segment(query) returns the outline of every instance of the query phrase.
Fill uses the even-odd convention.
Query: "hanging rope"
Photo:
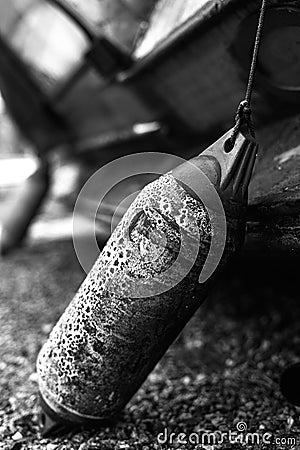
[[[242,124],[245,123],[247,124],[251,134],[254,136],[254,129],[252,120],[251,115],[251,108],[250,108],[253,90],[254,82],[255,75],[260,47],[262,38],[262,34],[265,17],[266,10],[267,0],[262,0],[258,24],[256,34],[252,58],[246,92],[244,100],[239,104],[236,115],[235,120],[235,125],[230,139],[233,147],[234,146],[236,138]]]

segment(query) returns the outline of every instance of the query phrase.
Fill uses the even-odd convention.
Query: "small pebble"
[[[5,362],[0,362],[0,371],[4,371],[6,369],[7,365]]]
[[[32,373],[29,377],[29,381],[34,382],[32,383],[36,383],[38,380],[38,374],[36,372]]]
[[[289,416],[287,420],[287,427],[289,431],[292,427],[294,423],[294,421],[293,417]]]
[[[16,432],[12,437],[12,440],[17,441],[21,440],[22,438],[23,440],[23,436],[20,432]]]
[[[232,367],[234,365],[234,361],[231,359],[226,359],[225,364],[227,365],[225,366]]]
[[[191,378],[189,376],[185,376],[182,380],[184,385],[189,385],[191,381]]]
[[[204,374],[198,374],[196,378],[197,383],[198,382],[202,382],[204,379],[205,381],[206,375]]]
[[[50,443],[48,444],[47,445],[46,449],[49,450],[55,450],[59,447],[55,444]]]
[[[82,443],[79,448],[78,450],[86,450],[88,447],[86,443]]]
[[[48,334],[50,333],[53,327],[53,324],[49,323],[45,324],[43,324],[42,327],[42,332],[47,335]]]
[[[9,403],[12,409],[12,410],[16,410],[18,405],[17,399],[14,397],[10,397],[9,399]]]

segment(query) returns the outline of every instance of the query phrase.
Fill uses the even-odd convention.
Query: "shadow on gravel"
[[[92,450],[181,448],[186,449],[195,448],[195,445],[159,444],[156,437],[166,428],[171,433],[200,433],[206,430],[225,432],[236,429],[237,422],[245,422],[250,432],[269,432],[274,437],[297,436],[300,429],[299,410],[287,403],[281,394],[278,383],[284,368],[298,361],[300,337],[299,272],[299,258],[244,256],[232,266],[215,291],[188,325],[123,413],[116,425],[100,430],[76,430],[66,436],[50,440],[41,439],[37,430],[38,401],[35,362],[38,351],[84,277],[75,258],[71,243],[59,244],[25,249],[0,263],[1,278],[0,285],[0,449]],[[241,448],[241,446],[224,443],[214,448]],[[268,449],[289,448],[273,443]],[[246,449],[258,448],[247,444]]]

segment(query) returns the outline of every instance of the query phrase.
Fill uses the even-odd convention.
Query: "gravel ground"
[[[214,448],[266,448],[270,449],[291,448],[282,438],[293,437],[300,441],[299,409],[288,404],[281,395],[278,384],[283,369],[297,360],[300,338],[300,310],[297,278],[299,258],[285,260],[281,257],[264,259],[245,257],[232,267],[216,291],[188,325],[123,413],[116,424],[100,430],[76,430],[63,437],[50,440],[41,439],[37,427],[38,400],[35,362],[38,351],[82,280],[83,275],[75,258],[70,242],[26,248],[0,263],[1,278],[0,287],[1,294],[0,313],[0,450],[7,450],[69,450],[120,449],[137,450],[177,448],[184,449],[197,448],[193,444],[159,443],[156,436],[167,427],[169,433],[200,433],[204,430],[225,432],[236,430],[237,422],[246,422],[249,432],[269,433],[282,440],[268,445],[252,445],[243,441],[233,445],[225,441]],[[199,448],[213,449],[209,445]]]

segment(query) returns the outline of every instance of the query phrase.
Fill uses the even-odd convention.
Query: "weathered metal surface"
[[[217,233],[207,209],[194,192],[192,197],[190,181],[194,173],[189,164],[185,163],[147,186],[133,203],[114,232],[77,294],[55,327],[40,353],[38,360],[39,386],[43,400],[59,418],[75,422],[106,419],[116,416],[137,390],[171,343],[203,301],[215,274],[200,285],[199,276],[206,262],[211,244]],[[256,144],[239,134],[232,156],[224,152],[224,143],[231,136],[229,132],[215,144],[215,152],[210,150],[191,161],[202,170],[220,193],[226,213],[227,231],[226,245],[220,268],[227,263],[243,242],[245,227],[245,196],[251,172],[246,164],[245,155],[254,160]],[[199,191],[202,195],[207,188],[206,182],[199,176]],[[215,210],[213,216],[220,213]]]
[[[257,169],[250,189],[251,203],[251,210],[250,215],[264,217],[271,217],[291,214],[289,215],[299,214],[300,190],[300,116],[297,115],[292,118],[278,121],[263,129],[258,133],[262,148],[257,163]]]
[[[191,313],[200,303],[192,291],[199,268],[204,262],[208,249],[203,249],[196,271],[170,293],[151,298],[131,299],[127,294],[122,299],[122,286],[135,279],[140,281],[142,286],[144,279],[152,275],[152,270],[162,271],[156,264],[170,264],[177,253],[177,247],[180,236],[178,225],[163,221],[164,232],[171,236],[169,251],[164,259],[150,265],[141,257],[139,245],[147,244],[147,228],[142,220],[138,220],[129,240],[124,232],[130,223],[125,215],[122,223],[111,238],[77,295],[55,328],[40,354],[38,366],[41,393],[44,399],[54,411],[59,411],[62,406],[66,416],[87,418],[104,419],[116,414],[127,402],[174,338],[175,330],[183,327]],[[188,198],[184,192],[173,179],[167,176],[149,186],[132,206],[145,208],[149,205],[164,214],[160,206],[163,202],[176,214],[180,213],[179,220],[184,217],[197,217],[202,235],[210,237],[205,208]],[[148,256],[155,261],[160,248],[152,244],[152,248]],[[195,232],[184,226],[187,232]]]
[[[258,247],[255,248],[283,249],[291,251],[300,251],[300,117],[297,115],[292,118],[276,122],[259,132],[259,140],[262,146],[252,184],[250,186],[249,232],[248,241]]]
[[[167,39],[172,39],[179,34],[184,32],[194,21],[203,21],[221,12],[224,7],[230,3],[230,0],[187,0],[183,2],[180,0],[159,0],[150,18],[148,28],[145,34],[136,47],[135,52],[135,57],[140,58],[144,57],[161,46]]]

